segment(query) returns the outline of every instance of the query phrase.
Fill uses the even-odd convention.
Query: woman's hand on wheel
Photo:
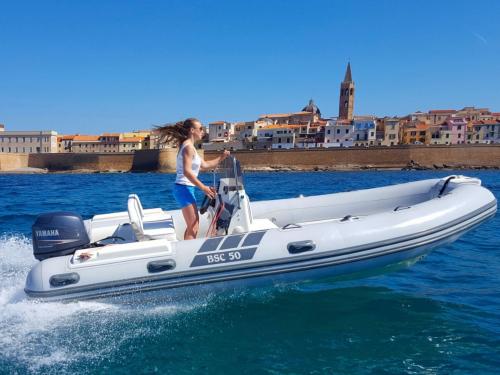
[[[222,161],[226,159],[230,154],[230,151],[226,150],[225,149],[220,157],[220,161]]]
[[[210,199],[214,199],[215,197],[215,189],[213,187],[209,187],[205,185],[204,185],[201,190],[205,193],[205,195],[209,197]]]

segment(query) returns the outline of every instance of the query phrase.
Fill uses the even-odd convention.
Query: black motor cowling
[[[80,215],[70,212],[53,212],[39,215],[32,227],[32,234],[34,254],[35,258],[39,260],[71,254],[77,250],[88,246],[90,242],[84,223]]]

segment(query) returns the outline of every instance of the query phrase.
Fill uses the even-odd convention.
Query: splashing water
[[[97,362],[109,356],[128,340],[155,333],[140,322],[145,319],[149,320],[171,318],[177,314],[206,306],[206,300],[196,303],[152,306],[116,305],[110,303],[85,301],[68,303],[54,302],[48,303],[28,299],[23,290],[26,276],[35,261],[32,256],[31,241],[23,236],[2,236],[0,240],[0,344],[2,350],[0,356],[0,366],[3,370],[38,372],[43,370],[62,371],[74,362],[83,361]],[[127,331],[123,333],[122,324],[127,320]]]

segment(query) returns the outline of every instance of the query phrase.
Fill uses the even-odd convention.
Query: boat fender
[[[79,275],[80,274],[72,272],[74,273],[58,274],[54,275],[50,277],[49,282],[49,284],[53,287],[60,287],[78,283],[80,279]]]
[[[290,254],[297,254],[305,252],[314,250],[316,246],[314,242],[311,240],[307,240],[303,241],[299,241],[290,243],[286,246]]]
[[[176,264],[174,260],[170,259],[164,259],[162,260],[152,261],[147,264],[147,268],[149,273],[156,273],[171,270],[175,268]]]

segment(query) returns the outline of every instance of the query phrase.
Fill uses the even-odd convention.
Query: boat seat
[[[143,222],[152,222],[169,220],[173,217],[160,209],[154,209],[144,210],[138,195],[134,194],[130,194],[128,199],[135,199],[136,201],[138,210]]]
[[[140,213],[144,211],[136,194],[130,194],[128,200],[128,214],[132,228],[137,239],[140,241],[156,239],[166,239],[172,241],[177,240],[172,216],[163,212],[161,213],[148,215],[146,221]]]

